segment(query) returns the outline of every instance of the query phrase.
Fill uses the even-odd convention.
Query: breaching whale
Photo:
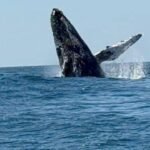
[[[127,40],[121,42],[115,45],[109,46],[106,47],[106,49],[101,51],[94,55],[91,52],[89,48],[82,38],[80,36],[69,20],[66,17],[63,13],[63,12],[56,8],[55,7],[52,11],[51,16],[51,25],[55,43],[57,55],[58,55],[60,67],[62,72],[62,76],[67,77],[75,77],[90,76],[101,77],[105,77],[105,73],[103,71],[101,67],[101,63],[105,61],[109,61],[114,60],[117,58],[139,39],[140,39],[142,35],[140,34],[133,36]]]

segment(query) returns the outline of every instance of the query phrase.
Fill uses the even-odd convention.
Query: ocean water
[[[77,78],[60,78],[59,66],[24,67],[10,68],[1,68],[0,71],[0,150],[149,150],[150,148],[150,67],[150,63],[132,63],[128,64],[107,64],[103,66],[107,76],[107,78],[97,78],[93,77]]]

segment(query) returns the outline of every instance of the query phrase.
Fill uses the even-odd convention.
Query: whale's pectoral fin
[[[103,62],[104,61],[108,61],[115,60],[117,58],[123,53],[131,46],[135,43],[141,38],[142,34],[138,34],[134,36],[133,36],[127,40],[119,42],[118,44],[110,46],[107,46],[105,50],[103,50],[95,55],[96,58],[99,63]]]

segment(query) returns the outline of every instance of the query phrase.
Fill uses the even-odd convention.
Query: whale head
[[[55,43],[57,48],[58,47],[62,45],[62,44],[67,42],[68,39],[69,41],[69,31],[68,33],[69,24],[70,24],[68,20],[64,15],[62,11],[56,8],[55,7],[52,11],[51,16],[51,25],[53,32]]]

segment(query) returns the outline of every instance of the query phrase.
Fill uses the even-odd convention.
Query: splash
[[[117,63],[117,64],[115,63],[104,65],[104,69],[106,73],[107,78],[108,77],[115,78],[130,79],[138,79],[143,78],[145,77],[144,66],[143,62],[138,62],[134,63]]]
[[[60,70],[56,75],[56,77],[62,77],[62,72]]]
[[[137,49],[132,49],[132,51],[128,51],[123,55],[112,63],[104,64],[104,67],[103,67],[107,77],[115,78],[132,79],[137,79],[144,78],[146,75],[144,65],[144,58],[142,54],[139,49],[135,48]],[[127,60],[128,62],[125,61]]]
[[[144,66],[142,62],[138,63],[134,63],[122,64],[119,65],[119,71],[118,78],[131,79],[137,79],[144,78],[145,76],[144,69],[143,65]]]
[[[59,66],[50,66],[52,67],[48,67],[44,68],[43,75],[45,78],[54,77],[61,77],[62,76]]]

